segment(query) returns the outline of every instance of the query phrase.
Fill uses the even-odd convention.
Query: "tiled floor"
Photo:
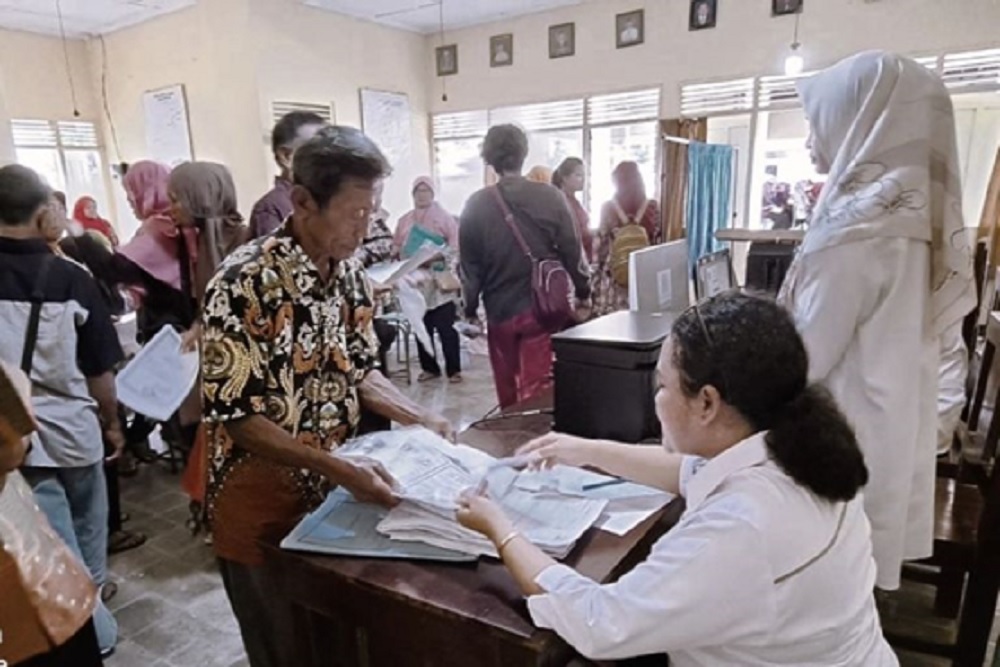
[[[235,667],[247,666],[238,632],[209,547],[205,546],[201,536],[192,536],[185,523],[188,517],[188,500],[179,488],[179,479],[164,466],[144,467],[136,478],[122,480],[123,507],[132,516],[128,528],[145,532],[150,538],[146,546],[111,558],[112,580],[119,584],[119,593],[110,605],[119,621],[121,640],[116,654],[106,662],[108,667]],[[407,386],[404,379],[394,378],[413,399],[442,413],[461,430],[493,408],[496,401],[486,356],[463,354],[465,383],[452,385],[443,380]],[[902,667],[935,667],[949,665],[948,661],[912,655],[901,655]]]

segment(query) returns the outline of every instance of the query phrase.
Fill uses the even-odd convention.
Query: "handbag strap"
[[[488,189],[490,189],[500,209],[504,216],[505,221],[513,233],[523,253],[534,263],[535,258],[516,223],[515,217],[503,197],[498,186],[493,186]]]
[[[50,266],[55,259],[55,255],[44,255],[31,295],[31,306],[24,343],[21,362],[21,370],[30,377],[34,353],[37,341],[41,310],[44,301],[45,293]]]

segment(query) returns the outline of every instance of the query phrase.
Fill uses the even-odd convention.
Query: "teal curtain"
[[[692,142],[688,148],[687,235],[690,266],[693,271],[700,257],[722,249],[724,245],[715,238],[716,231],[729,227],[731,222],[731,209],[734,149],[730,146],[705,144],[700,142]]]

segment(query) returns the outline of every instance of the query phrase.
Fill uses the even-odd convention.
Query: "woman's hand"
[[[202,327],[200,322],[196,322],[186,331],[181,335],[181,352],[184,354],[197,351],[202,333]]]
[[[469,529],[482,534],[495,543],[513,530],[513,525],[499,506],[485,495],[479,495],[470,490],[466,490],[459,496],[456,518],[461,525]]]
[[[596,444],[586,439],[559,433],[549,433],[526,444],[517,451],[518,455],[534,454],[537,459],[536,468],[550,468],[557,464],[578,467],[594,464],[593,457],[593,450]]]

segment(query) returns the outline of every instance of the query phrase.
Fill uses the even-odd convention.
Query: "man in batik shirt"
[[[375,186],[389,170],[377,146],[357,129],[334,127],[324,129],[294,152],[293,215],[273,235],[254,241],[229,256],[209,286],[204,305],[204,393],[210,457],[207,505],[224,584],[237,619],[252,667],[280,667],[293,664],[285,649],[291,642],[291,611],[262,566],[261,540],[278,541],[307,512],[319,505],[331,484],[343,486],[361,500],[393,505],[392,479],[378,465],[358,466],[330,454],[356,430],[362,407],[401,424],[420,424],[451,438],[451,425],[405,398],[377,369],[377,344],[372,326],[373,293],[355,253],[367,230]]]

